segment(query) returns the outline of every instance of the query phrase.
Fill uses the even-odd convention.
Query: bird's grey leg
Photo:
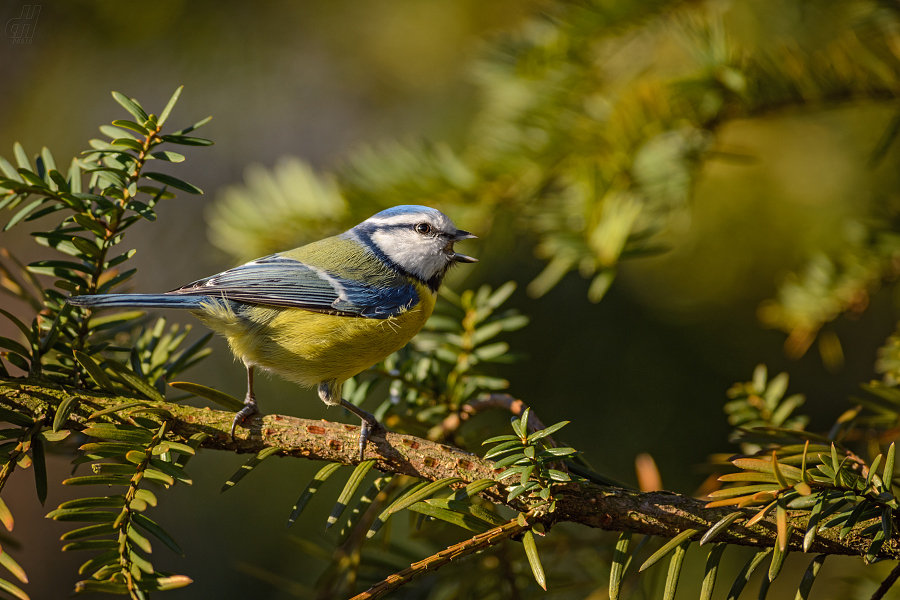
[[[359,440],[360,458],[361,462],[364,458],[365,448],[368,440],[375,431],[385,431],[384,427],[373,415],[342,398],[339,404],[360,418],[362,422]]]
[[[247,374],[248,388],[243,408],[237,412],[232,422],[231,433],[233,439],[236,427],[254,415],[260,413],[253,390],[254,367],[247,364]]]
[[[327,380],[319,383],[318,388],[318,394],[325,404],[331,406],[340,405],[354,414],[362,420],[359,441],[359,456],[361,462],[364,458],[365,448],[368,441],[375,431],[387,431],[373,415],[342,398],[341,393],[343,383],[336,380]]]

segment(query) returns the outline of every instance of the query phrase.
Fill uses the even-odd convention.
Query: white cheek
[[[381,231],[374,232],[371,239],[387,257],[404,269],[424,280],[428,280],[443,269],[447,263],[447,259],[437,240],[430,238],[424,238],[413,232],[399,232],[394,231],[389,233]]]

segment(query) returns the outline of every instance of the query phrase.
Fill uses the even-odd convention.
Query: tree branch
[[[898,564],[884,580],[872,595],[870,600],[882,600],[886,594],[900,577],[900,564]]]
[[[507,411],[520,418],[528,407],[523,401],[505,393],[494,393],[469,401],[447,417],[429,433],[429,439],[447,438],[451,434],[456,432],[464,422],[473,416],[488,409],[500,408]],[[534,411],[530,411],[528,421],[528,427],[531,432],[546,428]]]
[[[166,403],[147,403],[168,410],[173,416],[170,422],[170,436],[183,442],[194,434],[202,431],[210,436],[203,444],[203,448],[240,453],[257,453],[267,448],[278,447],[281,456],[298,457],[350,465],[358,464],[358,426],[270,414],[254,420],[250,429],[245,429],[233,440],[228,434],[233,416],[230,412]],[[670,492],[640,492],[591,484],[571,484],[557,488],[555,512],[537,516],[548,527],[561,522],[570,522],[610,531],[625,531],[671,538],[687,529],[698,529],[702,533],[735,509],[731,507],[706,509],[704,501]],[[375,459],[379,471],[433,480],[458,476],[464,483],[497,476],[493,463],[456,448],[408,435],[389,432],[371,440],[367,447],[367,459]],[[47,414],[51,420],[60,402],[73,395],[81,400],[79,407],[70,417],[66,427],[76,430],[84,429],[88,422],[87,415],[134,399],[68,389],[51,384],[21,379],[0,379],[0,406],[32,414]],[[819,531],[810,551],[823,554],[864,555],[871,540],[859,534],[870,522],[858,524],[842,541],[839,527]],[[738,522],[719,534],[715,541],[757,547],[772,547],[776,539],[776,525],[773,510],[771,515],[749,528]],[[795,532],[790,542],[790,550],[800,551],[809,511],[790,511],[789,516]],[[893,538],[881,548],[879,557],[900,560],[900,544]],[[526,508],[516,501],[509,503],[496,490],[489,499],[519,511]],[[756,511],[747,510],[748,519]]]
[[[474,553],[494,545],[506,539],[516,536],[529,529],[528,525],[523,526],[514,519],[506,524],[477,535],[472,538],[451,546],[423,560],[413,563],[406,569],[392,575],[376,584],[366,591],[355,596],[350,600],[376,600],[399,588],[425,572],[435,570],[457,558]]]

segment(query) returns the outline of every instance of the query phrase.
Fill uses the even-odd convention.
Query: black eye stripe
[[[364,234],[369,238],[378,231],[383,233],[402,230],[415,232],[420,235],[416,230],[416,226],[420,224],[426,224],[430,226],[430,231],[426,235],[438,238],[449,238],[454,234],[446,232],[431,224],[419,222],[408,222],[404,223],[380,224],[362,223],[352,230]]]
[[[450,234],[443,232],[433,225],[419,222],[419,223],[386,224],[370,225],[366,227],[357,226],[356,230],[368,231],[370,234],[378,231],[385,232],[393,230],[410,230],[417,231],[417,227],[420,225],[426,225],[430,228],[427,234],[436,235],[450,235]]]
[[[414,229],[417,224],[415,223],[404,223],[400,224],[380,224],[364,228],[370,231],[379,231],[402,230],[407,230],[411,228]]]

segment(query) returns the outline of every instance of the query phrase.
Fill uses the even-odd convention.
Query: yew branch
[[[275,446],[282,457],[300,457],[349,465],[358,464],[358,426],[270,414],[256,419],[233,440],[228,433],[233,415],[229,412],[169,403],[156,404],[174,415],[169,422],[170,435],[180,442],[201,431],[211,436],[202,444],[205,449],[242,453],[256,453]],[[698,529],[702,533],[735,509],[728,507],[707,509],[704,501],[671,492],[641,492],[591,484],[571,485],[556,490],[556,510],[538,519],[547,527],[560,522],[572,522],[599,529],[671,537],[689,529]],[[432,480],[457,476],[465,482],[496,477],[497,471],[491,462],[456,448],[409,435],[389,432],[373,439],[367,447],[366,459],[376,459],[375,467],[381,471]],[[54,414],[57,406],[69,396],[76,395],[81,402],[78,410],[71,415],[67,427],[78,430],[86,426],[88,415],[133,399],[67,389],[35,381],[0,379],[0,406],[33,414]],[[745,527],[746,519],[740,519],[717,537],[716,541],[756,547],[772,547],[776,539],[775,516],[770,516],[749,527]],[[859,534],[869,523],[858,524],[843,540],[839,539],[840,528],[821,530],[809,551],[822,554],[863,555],[871,540]],[[789,516],[795,532],[789,549],[800,552],[808,511],[792,511]],[[893,539],[883,546],[879,556],[890,559],[900,559],[900,545]],[[515,501],[508,504],[496,489],[490,499],[520,511],[527,508]],[[748,519],[755,512],[747,510]]]

